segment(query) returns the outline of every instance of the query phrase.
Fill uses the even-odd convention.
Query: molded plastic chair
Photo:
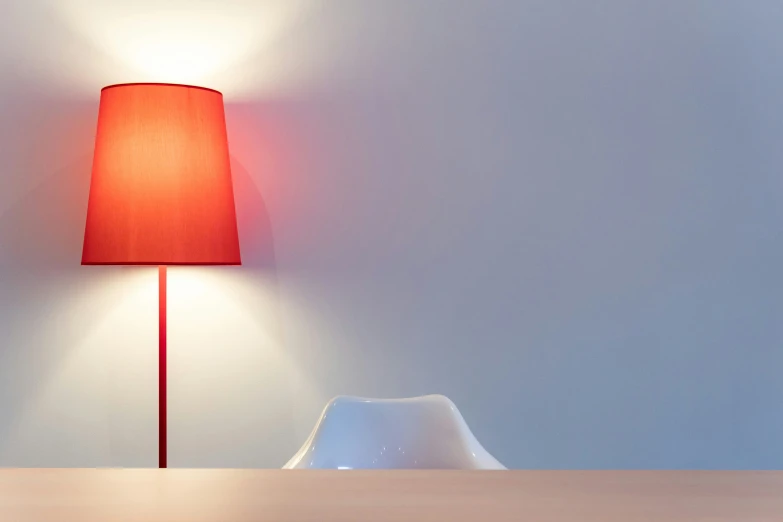
[[[285,465],[285,469],[315,468],[350,469],[507,469],[484,449],[472,433],[456,407],[447,397],[438,394],[428,396],[403,399],[372,399],[342,396],[332,399],[324,410],[311,435],[291,460]]]

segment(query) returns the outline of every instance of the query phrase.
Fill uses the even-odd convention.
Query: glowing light
[[[290,25],[304,0],[275,0],[262,2],[248,0],[216,1],[176,0],[164,2],[153,0],[141,0],[134,2],[97,2],[93,0],[58,0],[56,5],[64,21],[98,48],[126,66],[126,70],[107,72],[114,75],[101,81],[105,83],[152,81],[203,85],[226,91],[236,89],[243,80],[236,75],[220,75],[225,71],[250,58],[272,43]]]

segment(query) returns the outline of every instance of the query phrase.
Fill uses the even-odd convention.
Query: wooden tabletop
[[[50,521],[55,522],[143,522],[352,521],[445,521],[628,522],[641,521],[691,522],[706,521],[783,521],[783,472],[643,471],[330,471],[282,470],[0,469],[0,522]]]

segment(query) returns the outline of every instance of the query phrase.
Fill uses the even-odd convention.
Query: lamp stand
[[[166,299],[166,265],[158,267],[159,277],[159,410],[159,421],[158,425],[159,429],[159,468],[167,468],[167,367],[166,362],[167,358],[166,354],[167,342],[166,314],[167,310]]]

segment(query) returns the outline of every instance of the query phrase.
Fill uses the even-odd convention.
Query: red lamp
[[[113,85],[103,88],[101,94],[82,260],[82,265],[159,265],[159,467],[167,468],[166,375],[166,265],[241,265],[222,93],[214,90],[186,85],[146,83]]]

